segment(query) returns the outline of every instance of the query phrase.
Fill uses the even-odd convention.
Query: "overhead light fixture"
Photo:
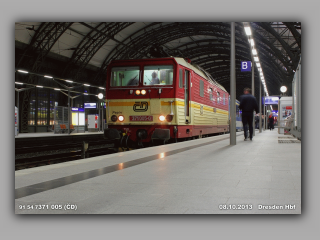
[[[24,83],[19,82],[15,82],[15,84],[23,85]]]
[[[59,91],[61,90],[57,88],[53,88],[55,89],[54,90]]]
[[[267,89],[267,86],[266,86],[264,77],[263,72],[261,66],[261,64],[257,55],[258,55],[258,53],[254,46],[255,45],[253,37],[251,36],[252,34],[249,22],[243,22],[243,24],[245,31],[248,36],[248,41],[251,46],[249,47],[251,47],[253,59],[256,63],[258,70],[260,73],[260,78],[262,83],[263,83],[266,95],[269,96]]]
[[[37,85],[36,86],[36,87],[41,88],[43,88],[43,86]]]
[[[287,87],[286,86],[282,86],[280,89],[281,92],[283,93],[287,91]]]
[[[252,51],[253,55],[257,55],[257,53],[256,49],[252,49]]]
[[[52,76],[44,75],[45,78],[51,78],[49,79],[54,78]]]
[[[101,93],[100,93],[97,95],[99,99],[102,99],[103,98],[103,94]]]
[[[73,81],[70,80],[66,80],[64,81],[72,83]]]
[[[89,95],[87,93],[83,93],[85,95]]]
[[[27,74],[29,72],[22,70],[18,70],[18,72],[25,73]]]
[[[99,87],[99,89],[105,89],[103,87]]]
[[[251,28],[249,27],[244,27],[245,31],[247,35],[251,35]]]
[[[91,86],[88,84],[82,84],[85,86]]]

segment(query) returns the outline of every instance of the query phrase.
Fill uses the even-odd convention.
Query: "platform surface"
[[[279,139],[290,137],[273,131],[266,130],[261,133],[257,131],[253,141],[243,141],[243,133],[238,133],[236,145],[230,146],[229,134],[148,148],[96,157],[29,169],[15,171],[15,214],[22,214],[301,214],[301,143],[278,143]],[[67,209],[71,206],[76,209]],[[228,210],[222,208],[234,208]]]
[[[36,133],[20,133],[14,138],[29,138],[50,137],[54,137],[69,136],[69,134],[65,133],[59,133],[55,134],[54,132],[40,132]],[[90,132],[86,131],[85,133],[74,133],[76,132],[70,133],[70,136],[87,135],[99,134],[103,134],[103,132],[102,131],[98,132]]]

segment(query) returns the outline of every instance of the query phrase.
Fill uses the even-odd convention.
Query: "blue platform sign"
[[[245,62],[241,62],[241,72],[251,72],[251,61],[243,61]]]
[[[265,104],[263,100],[263,104],[268,105],[277,105],[279,100],[279,97],[271,96],[266,96],[265,99]]]
[[[84,103],[84,108],[94,108],[95,110],[96,106],[96,103]]]
[[[71,108],[71,111],[82,112],[84,112],[84,108]]]

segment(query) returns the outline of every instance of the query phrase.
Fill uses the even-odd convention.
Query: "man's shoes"
[[[250,141],[252,141],[252,138],[250,138]]]
[[[246,137],[245,136],[244,141],[247,141],[249,139]]]

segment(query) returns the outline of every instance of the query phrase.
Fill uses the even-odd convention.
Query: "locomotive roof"
[[[205,72],[203,69],[199,69],[199,66],[196,65],[196,66],[188,62],[183,58],[174,58],[178,64],[182,65],[191,69],[199,75],[204,78],[208,81],[212,83],[221,89],[225,91],[226,91],[224,87],[216,82],[209,73]]]

